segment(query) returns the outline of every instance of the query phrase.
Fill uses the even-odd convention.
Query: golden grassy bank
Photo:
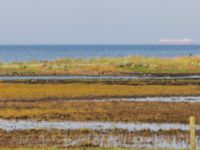
[[[0,75],[122,75],[126,74],[139,73],[144,74],[142,73],[155,74],[153,73],[161,74],[165,73],[170,74],[187,74],[200,73],[200,56],[192,56],[172,58],[155,58],[151,57],[133,56],[128,57],[112,58],[102,58],[80,59],[64,58],[51,61],[38,61],[22,62],[4,63],[0,63]]]
[[[119,85],[97,84],[78,83],[60,84],[35,84],[13,83],[0,83],[0,100],[36,100],[47,99],[45,100],[52,99],[71,99],[76,98],[80,99],[89,98],[112,97],[132,97],[155,96],[177,96],[182,95],[180,96],[191,95],[200,95],[200,87],[197,85],[181,85],[177,86],[173,85],[164,85],[166,86],[158,85],[140,85],[136,86],[132,85]]]
[[[38,102],[16,102],[0,102],[0,118],[9,119],[29,119],[38,120],[61,121],[67,120],[76,121],[112,121],[121,122],[119,121],[126,122],[163,122],[184,123],[188,123],[188,118],[191,116],[195,116],[197,122],[200,123],[200,103],[177,103],[147,102],[136,102],[118,101],[112,102],[110,101],[106,102],[82,101],[76,101],[72,102],[64,101],[55,102],[57,101],[46,102],[42,101]]]

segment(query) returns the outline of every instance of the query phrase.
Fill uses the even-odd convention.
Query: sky
[[[186,38],[195,40],[195,43],[200,44],[200,0],[0,0],[0,44],[158,44],[159,40],[164,38],[173,39],[181,39]]]

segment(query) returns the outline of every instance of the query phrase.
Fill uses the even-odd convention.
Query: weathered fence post
[[[196,143],[195,130],[195,118],[191,116],[189,120],[190,122],[190,150],[196,150]]]

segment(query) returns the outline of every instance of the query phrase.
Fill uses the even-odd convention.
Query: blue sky
[[[0,44],[157,44],[160,38],[174,38],[172,39],[189,38],[194,40],[198,43],[200,43],[200,0],[0,0]]]

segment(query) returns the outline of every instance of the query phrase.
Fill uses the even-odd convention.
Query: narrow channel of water
[[[102,101],[100,102],[114,101],[118,102],[120,101],[137,102],[185,102],[189,103],[200,102],[200,96],[180,96],[174,97],[175,96],[171,97],[151,97],[135,98],[111,98],[101,99],[85,100],[81,100],[82,103],[83,102],[89,102],[87,101],[97,102]],[[72,102],[80,101],[80,100],[68,100]]]
[[[0,129],[8,131],[20,130],[41,129],[52,130],[50,129],[66,130],[89,129],[91,130],[104,131],[99,133],[93,132],[87,134],[68,136],[68,134],[64,134],[58,138],[47,136],[44,138],[38,137],[40,138],[31,138],[31,136],[27,136],[20,133],[18,140],[13,141],[19,145],[23,143],[28,145],[32,143],[37,144],[51,144],[52,141],[58,146],[66,147],[83,145],[81,144],[85,143],[89,143],[93,145],[97,145],[101,147],[117,147],[136,148],[140,148],[138,147],[145,148],[173,148],[177,149],[182,148],[189,148],[189,133],[183,134],[182,133],[173,135],[156,135],[158,134],[152,135],[137,135],[130,132],[125,133],[113,133],[115,132],[110,133],[105,131],[116,129],[124,129],[128,131],[136,131],[149,130],[155,132],[161,130],[165,131],[172,130],[177,130],[188,131],[190,127],[186,124],[174,123],[129,123],[115,122],[117,123],[109,122],[74,122],[70,121],[58,122],[38,121],[24,120],[10,120],[0,119]],[[197,135],[197,145],[200,146],[200,137]],[[197,125],[195,129],[200,130],[200,125]]]
[[[103,134],[105,135],[95,135],[84,137],[76,137],[75,139],[65,138],[64,141],[64,147],[68,147],[81,145],[81,143],[85,143],[88,141],[93,145],[97,145],[100,147],[115,147],[134,148],[142,148],[155,149],[160,148],[165,149],[177,149],[188,148],[189,146],[189,137],[186,137],[182,135],[180,136],[171,135],[161,136],[153,135],[155,136],[131,136],[126,134],[122,135],[107,135]],[[197,143],[198,147],[200,143],[200,140],[198,136],[197,138]]]
[[[120,129],[125,129],[129,131],[134,131],[149,130],[153,131],[164,130],[181,130],[185,131],[189,130],[189,128],[187,124],[173,123],[129,123],[115,122],[117,123],[111,122],[77,122],[69,121],[57,122],[41,121],[21,120],[8,120],[0,119],[0,129],[11,131],[12,130],[19,130],[38,129],[58,129],[69,130],[82,129],[101,130]],[[197,125],[197,129],[200,129],[200,125]]]
[[[200,79],[200,75],[195,75],[177,76],[151,76],[145,75],[147,76],[132,75],[134,76],[0,76],[0,80],[4,81],[7,80],[63,80],[80,79],[88,79],[92,80],[101,79],[109,79],[113,80],[126,79]]]

